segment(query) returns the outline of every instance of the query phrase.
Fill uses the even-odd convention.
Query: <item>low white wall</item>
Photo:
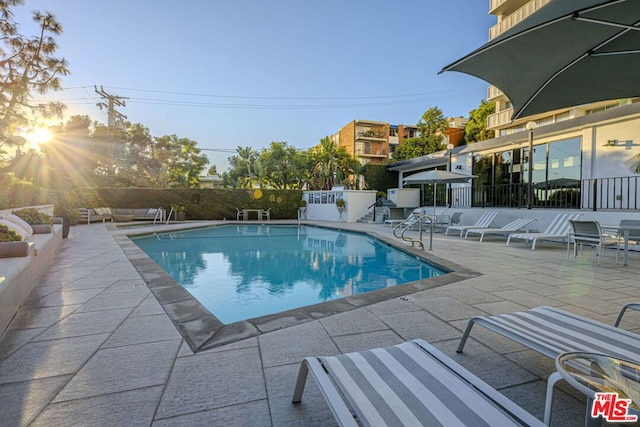
[[[4,214],[8,214],[12,213],[12,211],[18,210],[26,208],[36,208],[37,210],[50,216],[54,216],[54,205],[52,204],[47,204],[49,205],[44,205],[26,206],[0,210],[0,215]]]

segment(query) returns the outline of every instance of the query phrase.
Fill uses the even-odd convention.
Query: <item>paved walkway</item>
[[[70,425],[105,426],[330,426],[336,423],[313,381],[309,381],[301,405],[289,403],[301,358],[311,355],[328,355],[399,343],[414,338],[426,339],[538,417],[542,419],[546,378],[553,370],[552,361],[496,335],[476,328],[462,355],[455,354],[455,347],[469,316],[508,312],[543,305],[552,305],[610,323],[623,303],[640,299],[640,254],[632,253],[629,267],[614,264],[613,250],[597,265],[592,250],[586,249],[583,258],[566,260],[564,246],[545,242],[534,252],[522,244],[504,245],[504,239],[479,242],[438,234],[434,240],[434,255],[478,271],[479,276],[336,315],[263,334],[224,346],[193,354],[104,224],[72,227],[72,238],[65,240],[58,255],[0,342],[0,426],[66,426]],[[554,410],[554,425],[575,426],[584,424],[584,400],[566,386]],[[354,227],[390,234],[392,230],[378,225],[358,225]],[[631,314],[623,326],[629,329],[640,325],[640,317]]]

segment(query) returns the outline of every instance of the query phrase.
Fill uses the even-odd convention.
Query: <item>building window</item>
[[[533,206],[546,207],[580,207],[580,202],[582,141],[580,137],[533,146],[533,160],[532,181],[534,196]],[[529,150],[525,148],[484,155],[478,155],[473,157],[473,174],[478,177],[473,180],[472,197],[473,206],[525,206],[528,186]]]
[[[619,106],[619,104],[617,103],[615,104],[611,104],[601,107],[587,110],[586,113],[587,114],[591,114],[600,112],[605,111],[609,109],[615,108]]]

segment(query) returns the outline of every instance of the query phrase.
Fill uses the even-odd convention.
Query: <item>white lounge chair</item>
[[[386,219],[383,223],[383,225],[388,225],[391,227],[395,227],[400,224],[407,222],[415,221],[418,215],[424,215],[426,210],[423,208],[415,208],[405,219]]]
[[[453,230],[460,231],[460,237],[463,237],[464,232],[468,230],[474,229],[489,228],[491,224],[500,211],[487,211],[478,219],[474,225],[467,225],[469,226],[460,225],[450,226],[446,228],[445,235],[448,235],[449,230]]]
[[[509,233],[519,231],[535,220],[536,219],[531,219],[519,218],[504,226],[499,228],[473,229],[467,230],[465,237],[466,238],[471,234],[480,234],[480,242],[482,242],[485,234],[494,234],[505,235]]]
[[[527,242],[532,240],[532,250],[535,250],[536,244],[538,240],[554,240],[561,239],[563,242],[567,237],[570,231],[570,225],[569,220],[577,220],[581,217],[582,213],[576,213],[572,214],[558,214],[543,232],[516,233],[510,234],[505,245],[509,246],[511,239],[522,239]]]
[[[301,365],[292,400],[294,404],[301,401],[308,372],[312,374],[339,425],[344,426],[424,426],[438,425],[463,426],[509,426],[518,425],[543,426],[540,421],[424,340],[414,340],[391,347],[375,349],[329,357],[306,357]]]
[[[584,352],[602,354],[640,363],[640,335],[616,327],[619,323],[625,310],[630,309],[640,310],[640,303],[630,303],[623,306],[613,326],[608,325],[558,308],[543,306],[525,311],[494,315],[473,317],[469,321],[459,343],[457,353],[462,352],[473,326],[477,324],[527,347],[552,359],[566,352]],[[550,424],[553,387],[561,378],[557,372],[549,376],[544,421],[546,425]]]

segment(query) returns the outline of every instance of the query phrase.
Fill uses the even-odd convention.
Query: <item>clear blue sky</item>
[[[475,0],[321,0],[213,0],[209,1],[127,0],[94,1],[82,0],[29,0],[15,12],[23,33],[34,34],[27,15],[30,10],[46,10],[55,14],[65,31],[58,39],[58,54],[68,61],[71,74],[63,79],[64,90],[48,96],[68,104],[67,115],[84,114],[106,124],[106,113],[95,106],[99,99],[93,88],[100,85],[110,94],[128,97],[125,108],[119,108],[129,121],[147,126],[154,137],[172,133],[195,140],[202,149],[233,149],[248,146],[258,150],[275,141],[285,141],[298,148],[310,148],[355,118],[415,125],[425,110],[436,105],[448,116],[466,116],[486,97],[487,83],[460,73],[436,74],[441,68],[488,41],[488,28],[495,23],[495,17],[488,15],[488,2]],[[226,170],[229,153],[204,152],[220,171]]]

